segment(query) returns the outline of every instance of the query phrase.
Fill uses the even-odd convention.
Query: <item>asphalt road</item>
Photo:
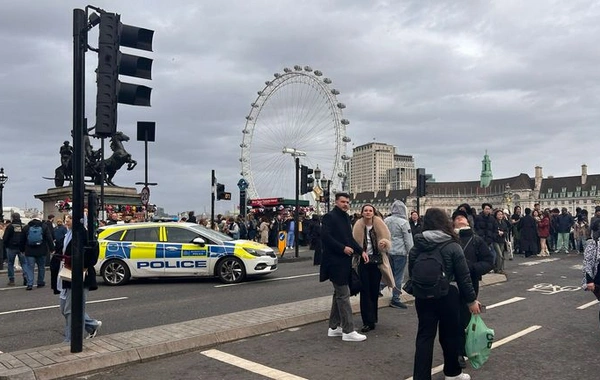
[[[100,286],[98,290],[89,293],[87,311],[93,317],[103,321],[101,334],[108,334],[168,324],[255,308],[313,298],[330,294],[329,284],[318,283],[318,267],[313,266],[311,261],[280,262],[278,270],[270,275],[253,278],[243,283],[225,286],[215,279],[202,278],[172,279],[152,279],[136,280],[126,285],[117,287],[102,286],[102,280],[98,277]],[[58,309],[59,300],[48,287],[26,291],[24,287],[7,287],[4,277],[0,283],[0,351],[9,352],[62,342],[64,320]]]
[[[480,300],[489,307],[483,317],[488,326],[495,329],[496,337],[490,360],[480,370],[466,369],[473,379],[537,379],[552,380],[597,378],[600,367],[597,360],[600,329],[598,318],[598,304],[591,304],[595,297],[579,288],[581,277],[581,256],[569,255],[558,255],[545,260],[540,258],[526,259],[519,257],[507,264],[509,281],[481,289]],[[313,379],[411,378],[416,328],[416,314],[413,306],[406,310],[386,308],[380,309],[380,321],[376,330],[369,332],[367,341],[358,343],[343,342],[338,338],[326,337],[327,323],[323,322],[217,346],[210,350],[198,351],[145,363],[135,364],[79,378],[93,379],[120,379],[143,378],[147,380],[171,378],[192,379],[264,379],[268,378]],[[441,352],[437,343],[433,366],[442,364]],[[443,374],[438,371],[432,379],[443,379]],[[320,286],[326,293],[330,292],[329,286]],[[356,315],[355,320],[358,326],[360,318]]]

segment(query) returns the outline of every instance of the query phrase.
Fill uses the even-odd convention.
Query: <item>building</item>
[[[413,157],[409,155],[400,155],[396,154],[394,157],[394,166],[392,169],[388,169],[388,182],[390,190],[401,190],[408,189],[413,190],[416,186],[416,170]]]
[[[430,208],[440,208],[444,210],[450,215],[460,203],[468,203],[479,212],[483,202],[492,203],[494,208],[507,209],[512,213],[515,206],[519,206],[523,209],[532,208],[538,202],[542,209],[565,208],[575,216],[577,207],[586,210],[591,217],[595,206],[600,205],[600,174],[589,175],[587,171],[587,165],[582,165],[580,175],[564,177],[543,177],[542,167],[536,165],[534,178],[525,173],[512,177],[497,179],[493,179],[489,157],[487,153],[482,163],[483,169],[479,181],[445,182],[427,182],[427,196],[419,198],[419,209],[421,216]],[[351,194],[351,213],[359,212],[364,204],[369,203],[385,214],[395,199],[403,200],[410,210],[415,210],[417,206],[416,189],[411,190],[364,192]]]
[[[351,160],[350,183],[350,191],[355,192],[376,191],[385,190],[388,182],[388,169],[392,169],[394,166],[395,147],[384,143],[372,142],[354,148]]]

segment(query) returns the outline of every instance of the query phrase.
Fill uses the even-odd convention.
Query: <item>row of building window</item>
[[[588,191],[583,191],[555,193],[551,193],[545,194],[541,193],[540,195],[540,199],[558,198],[585,197],[592,196],[596,196],[597,194],[596,190],[595,190]]]

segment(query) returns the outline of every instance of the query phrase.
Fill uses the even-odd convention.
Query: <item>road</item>
[[[489,307],[483,317],[488,326],[495,329],[496,337],[490,360],[479,370],[467,369],[474,379],[542,379],[547,380],[596,378],[599,369],[597,352],[600,330],[598,323],[598,306],[592,295],[579,289],[581,277],[581,256],[569,255],[558,255],[545,260],[540,258],[526,259],[519,257],[507,264],[509,281],[503,283],[481,288],[480,300]],[[411,378],[416,328],[416,314],[413,306],[406,311],[387,308],[381,309],[377,329],[368,333],[367,342],[351,343],[326,336],[327,322],[307,325],[253,338],[216,346],[207,350],[199,351],[79,377],[93,380],[143,378],[147,380],[170,378],[219,379],[312,379]],[[437,367],[442,364],[442,356],[437,342],[434,358],[434,379],[443,379],[443,375]],[[329,286],[318,286],[328,293]],[[356,324],[360,319],[355,316]]]
[[[253,278],[247,282],[234,285],[225,285],[214,279],[163,279],[137,280],[120,287],[102,286],[102,281],[99,277],[100,289],[89,293],[87,310],[90,315],[103,321],[101,334],[108,334],[156,326],[223,314],[259,307],[302,300],[331,294],[329,284],[318,283],[318,267],[313,266],[311,261],[281,262],[277,271],[269,276]],[[58,297],[52,294],[52,290],[48,287],[26,291],[24,287],[5,287],[6,282],[2,279],[0,290],[0,351],[9,352],[62,342],[64,320],[58,309]],[[25,325],[27,333],[23,333]]]

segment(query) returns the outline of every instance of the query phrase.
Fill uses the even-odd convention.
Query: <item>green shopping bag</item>
[[[479,314],[473,314],[467,328],[467,332],[465,350],[469,360],[473,368],[478,369],[488,360],[491,350],[494,338],[494,330],[487,327],[483,321]]]

